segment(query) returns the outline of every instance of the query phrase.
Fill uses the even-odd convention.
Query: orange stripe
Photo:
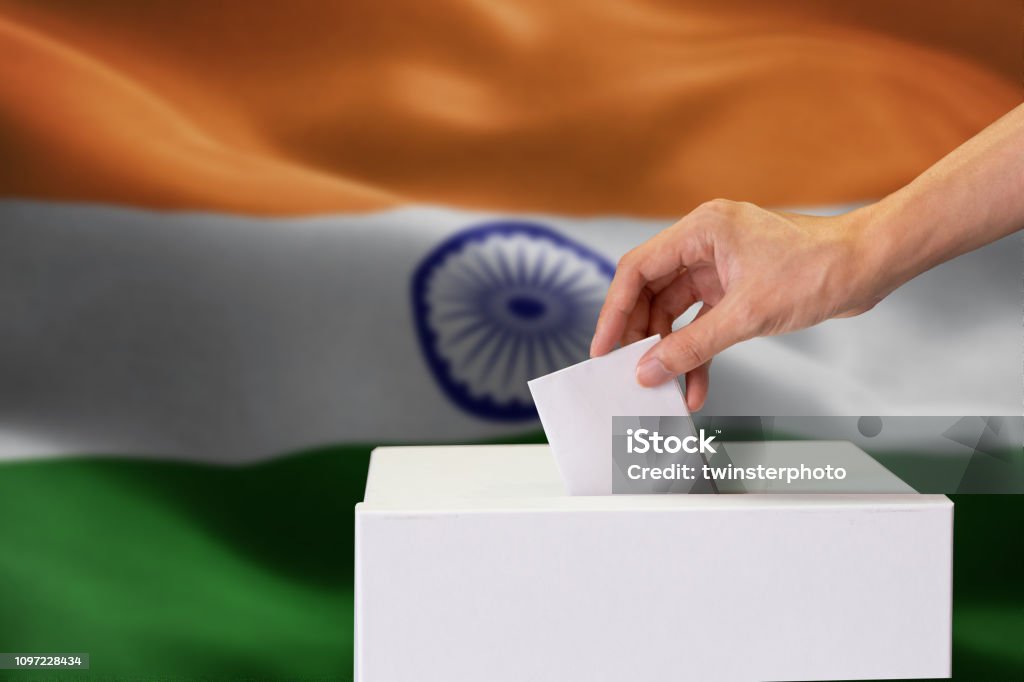
[[[544,0],[514,3],[481,0],[302,2],[272,12],[264,3],[146,3],[95,1],[87,3],[0,2],[0,195],[275,215],[373,209],[409,202],[578,214],[676,215],[711,197],[724,196],[775,205],[842,202],[886,194],[1019,102],[1018,3],[800,2],[770,12],[754,1],[669,3],[630,0],[569,6]]]

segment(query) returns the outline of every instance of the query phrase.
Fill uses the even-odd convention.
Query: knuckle
[[[684,367],[690,369],[698,367],[705,364],[709,359],[706,352],[701,344],[690,335],[680,335],[673,348],[673,360],[677,366],[670,368],[675,370]]]
[[[716,198],[703,203],[698,207],[698,211],[705,214],[720,215],[728,215],[735,207],[735,202],[721,198]]]
[[[734,302],[731,307],[730,313],[734,320],[741,328],[746,329],[750,327],[755,321],[755,308],[749,300],[745,299],[741,299]]]
[[[745,299],[735,301],[729,314],[733,317],[735,327],[739,332],[740,338],[748,338],[761,335],[764,325],[763,315],[759,314],[759,308],[754,305],[752,301]]]

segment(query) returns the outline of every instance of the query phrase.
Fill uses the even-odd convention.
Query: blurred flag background
[[[833,213],[891,192],[1021,101],[1020,5],[1016,2],[709,2],[506,3],[489,0],[258,3],[0,2],[0,581],[0,651],[90,653],[96,679],[228,677],[344,679],[352,674],[352,505],[361,498],[368,451],[381,442],[521,441],[541,439],[524,381],[584,358],[597,309],[618,257],[703,201],[719,197]],[[869,314],[784,337],[751,341],[716,358],[707,413],[721,415],[1021,415],[1021,251],[1018,237],[962,257],[910,283]],[[1019,497],[957,497],[955,672],[962,679],[1018,679],[1024,666]]]

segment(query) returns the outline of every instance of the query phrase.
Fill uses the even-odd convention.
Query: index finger
[[[708,256],[704,240],[688,216],[626,254],[619,262],[600,312],[590,351],[592,357],[600,356],[612,350],[617,340],[622,336],[631,313],[644,287],[651,282],[695,263]]]

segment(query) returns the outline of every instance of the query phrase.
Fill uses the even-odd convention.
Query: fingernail
[[[638,383],[644,386],[656,386],[672,378],[672,374],[668,371],[662,362],[656,357],[651,357],[644,360],[637,365],[636,376]]]

